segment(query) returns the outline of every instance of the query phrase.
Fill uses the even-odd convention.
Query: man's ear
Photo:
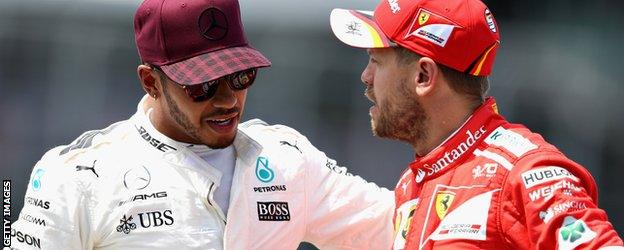
[[[137,69],[137,73],[143,89],[147,94],[155,99],[157,99],[161,94],[159,91],[159,86],[157,82],[159,82],[160,78],[156,72],[154,71],[152,67],[145,65],[139,65]]]
[[[416,88],[416,94],[420,97],[430,95],[435,88],[436,88],[436,84],[440,75],[440,69],[436,63],[432,59],[428,57],[421,57],[415,65],[417,67],[415,76],[414,77],[414,81]]]

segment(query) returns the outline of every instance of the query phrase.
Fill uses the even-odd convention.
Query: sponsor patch
[[[44,226],[45,228],[46,224],[46,221],[43,219],[38,218],[25,213],[22,213],[21,218],[23,220],[32,223],[36,225]]]
[[[271,186],[267,186],[257,187],[253,187],[254,192],[262,193],[267,192],[280,192],[287,191],[286,185],[275,185]]]
[[[537,148],[537,146],[527,139],[521,135],[517,133],[510,130],[505,129],[501,127],[496,128],[485,140],[486,144],[502,147],[513,154],[517,157],[524,155],[525,153],[529,151]]]
[[[533,201],[543,198],[544,200],[548,200],[552,198],[557,190],[561,189],[563,194],[570,196],[575,192],[581,191],[581,188],[570,182],[566,180],[562,180],[557,183],[534,190],[529,193],[529,196],[532,202]]]
[[[133,215],[128,216],[124,215],[120,220],[120,224],[116,227],[116,231],[120,233],[127,234],[138,228],[150,228],[157,227],[170,226],[174,224],[175,220],[174,221],[172,210],[167,209],[163,211],[152,211],[144,212]],[[137,216],[139,218],[138,225],[136,220]]]
[[[389,5],[392,12],[394,14],[398,13],[401,9],[398,3],[398,0],[388,0]]]
[[[453,32],[455,28],[461,28],[460,26],[449,20],[441,16],[427,10],[421,8],[412,23],[405,37],[414,36],[431,42],[441,47],[445,47],[445,46]]]
[[[497,171],[498,165],[497,163],[485,163],[487,164],[475,166],[472,171],[473,175],[473,179],[475,179],[481,177],[491,178],[495,175]]]
[[[454,239],[482,240],[486,239],[488,213],[491,203],[493,193],[500,190],[496,189],[476,196],[466,201],[446,215],[434,232],[428,237],[431,239],[437,241],[441,240]]]
[[[270,182],[274,179],[275,175],[274,171],[269,167],[269,159],[266,157],[261,156],[257,158],[255,172],[257,179],[261,181],[266,183]]]
[[[28,197],[25,198],[25,203],[26,203],[33,206],[39,207],[45,209],[49,209],[50,207],[50,203],[51,202],[40,199],[26,196]]]
[[[561,227],[557,230],[558,242],[558,249],[573,249],[582,244],[588,242],[594,238],[595,238],[597,234],[589,228],[587,224],[582,220],[578,220],[571,216],[565,217]]]
[[[121,206],[127,203],[137,201],[141,201],[155,199],[166,198],[167,196],[167,192],[165,191],[160,191],[162,192],[158,192],[149,194],[139,194],[135,195],[128,199],[120,202],[119,201],[118,206]]]
[[[287,202],[281,202],[273,201],[271,202],[257,202],[258,217],[260,221],[290,221],[290,213],[289,208]]]
[[[540,211],[539,215],[540,219],[541,219],[546,223],[555,216],[563,213],[581,210],[587,208],[587,206],[584,202],[580,201],[566,201],[552,206],[548,208],[548,209],[544,211]]]
[[[11,237],[13,237],[19,242],[24,243],[30,246],[37,247],[35,248],[41,249],[41,240],[38,238],[14,229],[12,229],[11,232]]]
[[[32,182],[31,180],[31,185],[34,191],[37,191],[41,189],[42,185],[42,178],[45,173],[45,170],[41,169],[37,169],[33,175]]]
[[[135,124],[135,127],[137,131],[143,139],[153,147],[162,152],[176,151],[177,149],[171,146],[164,143],[157,139],[152,137],[143,126],[137,127]]]
[[[353,176],[352,174],[348,172],[347,168],[345,167],[338,166],[336,161],[332,159],[328,158],[327,157],[326,163],[326,167],[330,169],[330,170],[339,174],[349,176]]]
[[[417,207],[419,203],[419,199],[418,198],[411,200],[407,201],[400,206],[396,211],[395,226],[395,236],[394,245],[393,249],[403,249],[405,245],[408,232],[410,228],[413,216]]]
[[[490,30],[494,33],[498,32],[497,31],[493,16],[489,9],[486,9],[484,14],[486,22],[487,23]]]
[[[544,183],[556,180],[564,179],[564,178],[579,182],[579,179],[567,170],[561,167],[553,166],[549,166],[551,167],[546,167],[528,170],[521,174],[522,180],[526,188],[528,188]]]
[[[455,193],[450,191],[441,191],[436,194],[436,199],[435,203],[436,211],[437,214],[440,219],[443,219],[447,213],[454,199],[455,195]]]
[[[150,184],[151,180],[151,174],[145,166],[141,166],[139,167],[135,167],[127,171],[124,175],[123,183],[126,188],[130,190],[141,190],[145,188]]]
[[[474,145],[478,139],[479,139],[484,135],[486,131],[484,125],[477,130],[473,131],[467,130],[464,141],[460,143],[457,147],[449,150],[444,153],[441,157],[430,163],[423,163],[423,169],[420,168],[417,170],[416,177],[416,182],[418,183],[422,182],[425,177],[434,175],[435,174],[454,162],[458,159]],[[427,172],[423,171],[424,168]]]

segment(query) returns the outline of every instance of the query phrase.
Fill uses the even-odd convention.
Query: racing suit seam
[[[499,237],[505,241],[507,250],[508,249],[513,249],[509,247],[511,245],[508,239],[506,232],[503,228],[501,216],[502,216],[503,210],[502,201],[503,203],[504,194],[506,194],[506,190],[508,186],[507,183],[508,177],[510,176],[511,170],[507,171],[503,177],[501,188],[501,191],[499,195],[497,204],[499,204],[498,208],[497,209],[497,214],[495,217],[497,221],[496,222]],[[512,201],[514,204],[514,208],[517,208],[517,206],[513,200]]]

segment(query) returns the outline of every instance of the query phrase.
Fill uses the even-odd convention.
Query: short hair
[[[465,94],[482,102],[484,101],[487,92],[489,88],[489,81],[487,76],[475,76],[456,70],[444,65],[437,63],[438,66],[441,70],[442,74],[447,80],[451,88],[455,91],[459,93]],[[394,48],[397,57],[398,64],[410,64],[419,60],[422,56],[404,47],[399,46]]]

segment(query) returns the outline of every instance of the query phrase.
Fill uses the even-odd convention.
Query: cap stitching
[[[163,25],[164,25],[163,16],[164,18],[163,11],[163,7],[165,4],[166,0],[163,0],[159,7],[160,7],[159,14],[160,12],[160,20],[159,27],[161,35],[160,39],[163,46],[163,48],[166,60],[163,62],[161,63],[169,63],[170,59],[167,43],[165,37],[166,37]]]
[[[468,39],[467,43],[468,45],[468,50],[472,51],[477,49],[475,48],[474,47],[474,33],[473,31],[475,27],[476,23],[473,15],[473,11],[471,11],[472,7],[469,0],[465,0],[465,1],[467,8],[467,12],[469,16],[468,21],[469,21],[467,29]],[[462,66],[466,67],[465,70],[469,70],[468,66],[471,66],[469,65],[465,65],[466,62],[470,62],[476,60],[472,58],[466,58]]]

